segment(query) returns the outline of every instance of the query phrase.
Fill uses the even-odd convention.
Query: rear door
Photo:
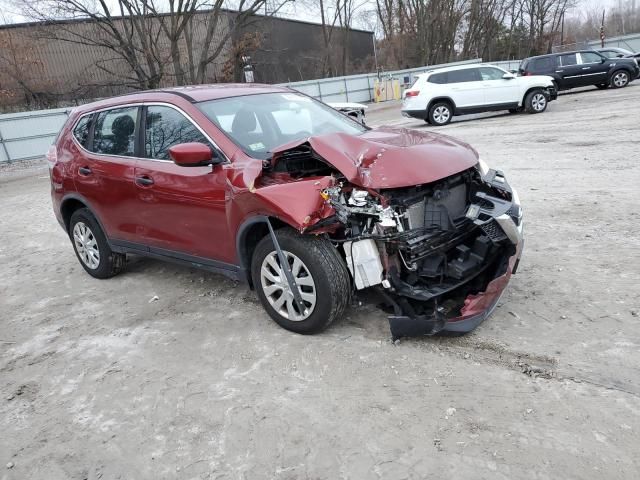
[[[558,55],[558,61],[559,63],[556,72],[561,76],[562,83],[565,88],[571,88],[581,86],[583,85],[583,72],[582,67],[579,63],[579,59],[577,53],[570,53]]]
[[[139,106],[126,106],[100,111],[93,115],[87,138],[77,141],[82,142],[81,154],[74,159],[73,174],[76,190],[86,199],[106,231],[107,236],[111,239],[134,241],[136,236],[136,193],[133,182],[136,159],[136,144],[135,140],[139,123]]]
[[[464,68],[466,69],[452,70],[447,72],[448,88],[450,95],[454,101],[457,108],[466,108],[480,106],[485,104],[484,88],[481,76],[478,68]]]
[[[580,63],[582,74],[581,84],[586,85],[590,85],[603,83],[607,83],[607,78],[609,66],[608,63],[604,57],[595,52],[580,52]]]
[[[135,186],[139,206],[137,216],[138,229],[143,242],[154,252],[189,260],[185,256],[209,259],[231,264],[236,262],[235,245],[227,223],[226,210],[226,192],[227,188],[226,165],[185,167],[178,166],[171,161],[168,150],[173,145],[190,142],[200,142],[214,148],[213,143],[198,125],[177,108],[165,104],[144,106],[141,131],[143,152],[135,167]]]
[[[485,102],[488,105],[517,104],[519,100],[519,91],[518,82],[514,79],[504,79],[503,76],[508,73],[496,67],[480,67],[479,69],[482,80],[482,84],[484,88]]]

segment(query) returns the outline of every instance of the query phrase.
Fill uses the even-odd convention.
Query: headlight
[[[483,177],[486,176],[489,171],[490,170],[488,165],[481,159],[479,159],[478,162],[478,168],[480,172]]]

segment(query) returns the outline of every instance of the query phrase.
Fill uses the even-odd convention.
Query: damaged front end
[[[312,138],[280,147],[265,168],[255,191],[257,195],[284,207],[282,217],[305,234],[325,235],[343,253],[356,290],[374,288],[380,293],[389,312],[390,327],[394,339],[405,336],[432,335],[442,331],[463,333],[472,330],[492,312],[517,265],[522,249],[522,213],[517,193],[509,185],[502,172],[488,169],[470,146],[450,137],[401,129],[381,128],[356,137],[337,134]]]
[[[392,336],[398,338],[406,336],[431,335],[442,331],[463,332],[472,330],[491,313],[516,266],[522,249],[522,213],[517,195],[500,171],[485,169],[482,162],[477,166],[432,183],[412,187],[374,190],[360,188],[345,182],[324,189],[321,194],[336,213],[308,229],[308,233],[339,224],[331,233],[331,240],[343,249],[356,289],[375,287],[381,293],[390,312],[389,319]]]

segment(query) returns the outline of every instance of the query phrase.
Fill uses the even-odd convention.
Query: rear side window
[[[573,54],[568,54],[560,55],[560,64],[563,66],[570,66],[575,65],[579,62],[577,62],[577,57],[575,53],[571,53]]]
[[[83,147],[87,146],[88,137],[89,135],[90,123],[92,116],[90,115],[84,115],[77,123],[73,130],[73,134],[76,139]]]
[[[536,71],[547,71],[552,70],[555,66],[555,57],[541,57],[543,58],[538,58],[531,61],[531,70]]]
[[[445,72],[441,73],[436,73],[429,76],[428,81],[429,83],[440,84],[446,84],[447,82],[447,74],[448,73]]]
[[[210,143],[195,125],[187,118],[183,114],[172,108],[163,106],[149,106],[147,109],[145,127],[145,156],[148,158],[165,160],[169,160],[169,148],[182,143],[197,142],[211,146]]]
[[[96,153],[103,154],[126,156],[134,156],[135,150],[135,135],[137,120],[138,107],[128,107],[104,111],[97,114],[95,123],[92,146],[92,151]]]
[[[477,68],[468,68],[470,69],[465,69],[450,71],[448,73],[448,83],[463,83],[468,82],[481,81],[481,77]]]

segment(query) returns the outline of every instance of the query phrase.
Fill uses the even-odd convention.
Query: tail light
[[[56,145],[51,145],[48,150],[45,156],[46,159],[48,163],[52,166],[57,162],[57,150]]]
[[[413,97],[418,96],[420,92],[415,90],[410,90],[406,92],[405,96],[408,97]]]
[[[524,71],[523,74],[523,76],[532,76],[532,73],[528,71]]]

